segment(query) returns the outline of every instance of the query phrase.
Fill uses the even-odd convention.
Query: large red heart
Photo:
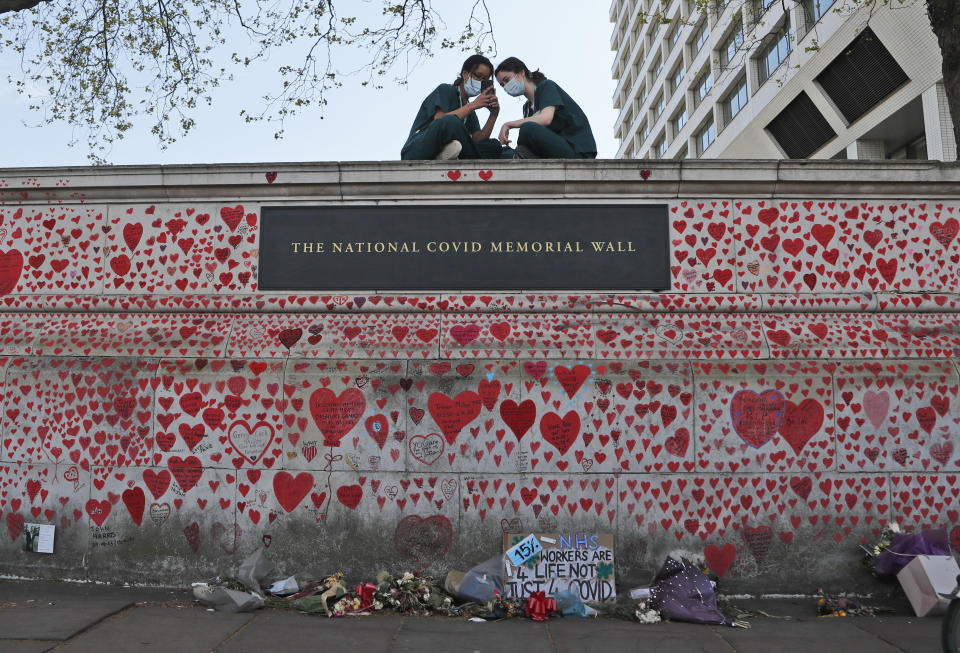
[[[664,446],[667,451],[671,454],[678,457],[684,457],[688,448],[690,438],[689,431],[685,428],[679,428],[675,434],[667,439]]]
[[[492,410],[500,393],[501,384],[498,380],[488,381],[484,379],[479,382],[478,391],[481,397],[484,407],[488,410]]]
[[[589,367],[585,365],[576,365],[572,369],[564,366],[557,366],[554,371],[555,376],[569,397],[573,398],[591,371]]]
[[[751,446],[758,448],[770,440],[776,433],[783,419],[785,400],[781,393],[775,390],[767,390],[761,394],[748,390],[741,390],[734,395],[731,401],[730,413],[734,429],[739,436]]]
[[[366,407],[366,403],[363,393],[355,388],[346,389],[338,397],[332,390],[321,388],[311,394],[309,404],[311,415],[324,437],[324,446],[338,447],[341,439],[358,423]]]
[[[727,543],[721,548],[714,545],[707,546],[704,552],[705,560],[710,569],[714,571],[718,577],[722,578],[728,570],[736,557],[736,548],[733,544]]]
[[[365,421],[365,427],[368,433],[378,445],[381,450],[384,448],[389,432],[389,423],[385,415],[381,414],[377,414],[369,417]]]
[[[532,400],[525,400],[519,404],[509,399],[502,402],[500,406],[500,413],[501,417],[515,435],[518,441],[529,431],[536,419],[536,406]]]
[[[130,249],[131,251],[135,251],[141,239],[143,232],[143,226],[139,223],[128,223],[123,230],[123,237],[126,244]]]
[[[0,296],[8,294],[15,288],[21,275],[23,264],[23,257],[20,251],[11,249],[8,253],[0,251]]]
[[[19,513],[8,513],[6,517],[6,522],[8,531],[11,541],[15,541],[23,532],[25,520],[23,516]]]
[[[744,527],[742,530],[743,537],[749,549],[759,564],[768,552],[773,539],[773,535],[771,527],[765,525],[756,527]]]
[[[428,400],[428,408],[432,417],[437,424],[449,444],[453,444],[463,427],[475,419],[479,414],[482,406],[480,396],[476,393],[466,390],[453,399],[442,393],[432,393]]]
[[[466,345],[476,339],[479,335],[480,331],[480,327],[475,324],[470,324],[468,325],[454,325],[450,331],[452,337],[462,346]]]
[[[278,335],[278,339],[288,350],[293,348],[294,345],[299,341],[304,331],[300,328],[295,329],[291,328],[281,331]]]
[[[200,460],[195,456],[190,456],[185,459],[173,455],[168,462],[168,467],[171,473],[185,493],[194,487],[200,479],[202,472],[202,468]]]
[[[309,472],[301,472],[295,476],[282,470],[274,476],[273,485],[275,494],[279,503],[288,513],[294,510],[313,487],[313,478]]]
[[[95,499],[89,499],[85,505],[85,509],[92,521],[96,523],[97,526],[102,526],[104,522],[110,514],[112,508],[110,502],[106,500],[98,501]]]
[[[930,225],[930,230],[935,239],[942,244],[944,248],[948,247],[952,241],[957,235],[960,230],[960,222],[955,218],[950,218],[942,223],[936,221]]]
[[[235,207],[225,207],[221,208],[220,213],[221,217],[232,233],[235,230],[244,214],[244,209],[242,205],[238,205]]]
[[[157,473],[148,468],[143,471],[143,479],[151,493],[156,500],[160,499],[166,491],[171,481],[171,475],[169,471],[163,470]]]
[[[139,486],[126,490],[122,494],[122,499],[131,517],[136,524],[140,526],[142,521],[145,505],[145,495],[143,491]]]
[[[565,454],[570,448],[578,436],[581,424],[579,416],[576,411],[570,411],[561,419],[558,414],[549,411],[540,422],[540,430],[545,440],[557,448],[561,454]]]
[[[821,428],[824,418],[824,411],[822,405],[814,399],[807,398],[797,405],[790,401],[785,402],[784,418],[779,428],[779,433],[788,442],[798,456],[806,444]]]
[[[363,494],[362,486],[355,484],[353,485],[341,486],[337,488],[336,494],[339,501],[348,508],[354,509],[358,506]]]
[[[397,552],[403,557],[414,561],[418,571],[428,568],[435,562],[445,557],[451,545],[453,533],[452,525],[447,517],[440,515],[423,518],[415,515],[411,515],[401,520],[396,527],[394,535],[394,541]]]

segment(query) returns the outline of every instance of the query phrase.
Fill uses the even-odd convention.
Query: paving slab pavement
[[[399,616],[375,616],[344,619],[329,619],[323,616],[282,611],[263,610],[253,614],[254,618],[216,647],[217,653],[263,653],[274,650],[305,651],[315,650],[318,643],[323,642],[323,650],[336,651],[386,651],[406,619]]]
[[[547,622],[557,653],[600,653],[633,651],[647,653],[654,651],[681,651],[691,653],[731,653],[735,650],[716,632],[709,626],[679,623],[665,623],[646,626],[631,622],[611,619],[579,620],[555,619]]]
[[[392,646],[387,650],[391,653],[418,653],[443,650],[467,653],[499,653],[505,651],[522,651],[526,653],[554,653],[555,649],[551,643],[546,624],[523,619],[515,619],[484,623],[478,623],[453,619],[434,619],[425,617],[406,619]]]
[[[0,632],[4,639],[27,640],[67,640],[108,617],[134,605],[130,600],[121,598],[115,599],[77,599],[52,602],[40,601],[19,604],[0,610]]]
[[[65,643],[56,649],[65,653],[88,653],[110,651],[149,651],[153,653],[179,653],[212,651],[254,618],[254,614],[211,613],[194,607],[157,607],[147,606],[133,608],[101,623]]]
[[[178,653],[263,653],[276,650],[338,650],[398,653],[428,650],[487,653],[520,650],[526,653],[608,653],[618,651],[704,653],[801,652],[929,653],[939,651],[940,619],[918,619],[900,605],[892,615],[831,619],[814,616],[814,598],[740,601],[737,606],[789,618],[752,617],[750,630],[680,623],[666,623],[646,626],[616,619],[567,620],[555,618],[543,624],[521,619],[482,623],[436,617],[405,617],[384,614],[339,619],[266,609],[242,615],[209,611],[194,604],[188,590],[22,581],[0,581],[0,651],[12,653],[38,653],[52,650],[76,653],[137,650]]]

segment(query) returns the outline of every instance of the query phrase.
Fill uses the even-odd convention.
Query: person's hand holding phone
[[[492,111],[499,111],[499,104],[496,96],[494,87],[492,85],[480,93],[473,102],[474,108],[486,108]]]

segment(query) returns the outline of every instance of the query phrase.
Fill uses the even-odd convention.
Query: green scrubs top
[[[405,148],[415,137],[417,133],[427,128],[433,120],[438,109],[446,113],[462,108],[462,104],[459,87],[451,84],[440,84],[423,102],[411,128]],[[480,124],[475,112],[471,112],[464,121],[467,132],[472,135],[480,131]]]
[[[582,110],[567,93],[552,80],[546,79],[535,87],[534,105],[527,102],[524,106],[524,117],[529,117],[546,107],[553,106],[555,110],[554,118],[547,128],[568,141],[577,153],[595,155],[598,150],[587,118]]]

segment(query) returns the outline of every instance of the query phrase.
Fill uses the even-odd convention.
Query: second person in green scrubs
[[[499,134],[499,140],[504,146],[510,142],[509,131],[518,128],[517,151],[520,158],[596,158],[597,148],[588,119],[576,102],[557,84],[538,71],[531,72],[523,62],[515,57],[511,57],[498,64],[494,76],[508,94],[515,97],[526,96],[527,102],[523,105],[523,119],[508,122],[503,125]]]

